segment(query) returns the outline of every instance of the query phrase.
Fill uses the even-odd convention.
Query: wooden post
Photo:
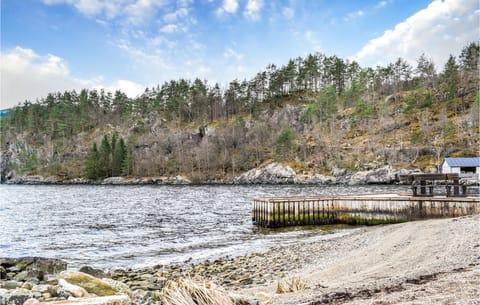
[[[420,183],[421,187],[420,185],[420,194],[422,195],[426,195],[426,182],[425,180],[421,180]]]

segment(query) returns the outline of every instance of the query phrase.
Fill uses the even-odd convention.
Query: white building
[[[442,173],[455,173],[467,175],[476,175],[480,174],[480,157],[474,157],[472,158],[446,158],[442,164]]]

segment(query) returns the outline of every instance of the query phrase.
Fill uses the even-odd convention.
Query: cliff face
[[[225,119],[185,124],[159,113],[152,112],[145,117],[130,118],[113,125],[106,123],[65,138],[53,138],[49,132],[40,130],[29,130],[18,132],[13,129],[2,129],[2,154],[0,166],[3,181],[28,175],[37,175],[55,180],[79,179],[85,177],[85,163],[93,142],[99,145],[104,135],[111,136],[114,131],[127,142],[132,158],[132,170],[129,177],[172,177],[181,176],[191,182],[248,182],[252,183],[277,182],[301,182],[304,176],[307,181],[340,182],[349,183],[354,180],[367,183],[393,181],[394,174],[392,169],[419,169],[427,172],[436,170],[445,156],[463,156],[476,155],[479,144],[479,110],[474,95],[460,96],[452,100],[434,102],[427,106],[411,107],[411,101],[419,92],[405,92],[367,105],[369,110],[362,109],[365,105],[341,108],[333,117],[326,118],[311,112],[311,104],[303,101],[299,98],[282,100],[279,106],[265,108],[255,114],[244,114]],[[379,180],[362,172],[383,169],[387,171]],[[282,168],[272,168],[272,163],[282,164]]]

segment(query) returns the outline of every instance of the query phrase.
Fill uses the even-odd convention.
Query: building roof
[[[480,157],[475,157],[471,158],[445,158],[445,162],[451,167],[480,167]]]

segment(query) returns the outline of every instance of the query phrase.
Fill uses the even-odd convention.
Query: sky
[[[422,53],[433,60],[440,72],[449,55],[458,56],[465,45],[480,39],[480,9],[478,0],[336,0],[175,0],[1,0],[0,96],[0,109],[9,108],[27,100],[34,101],[46,96],[49,92],[101,88],[111,91],[119,89],[133,97],[142,93],[145,89],[175,79],[185,78],[192,80],[199,78],[212,84],[218,82],[224,86],[234,79],[251,79],[270,64],[283,65],[291,59],[317,52],[358,61],[362,67],[384,66],[400,57],[414,66]]]

